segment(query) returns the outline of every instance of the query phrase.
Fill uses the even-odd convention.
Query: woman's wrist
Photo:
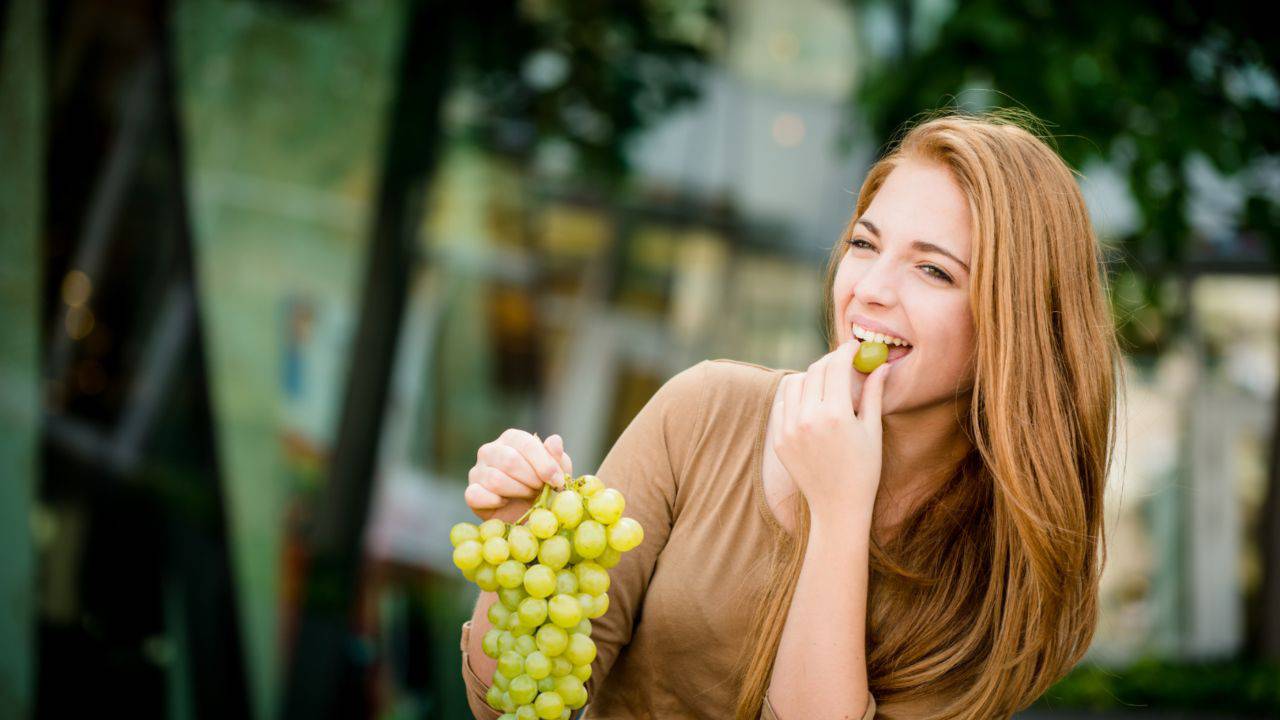
[[[809,536],[811,543],[815,538],[837,536],[846,541],[852,536],[858,538],[869,538],[872,524],[871,503],[859,503],[854,505],[854,509],[845,511],[828,509],[822,512],[814,512],[811,504],[811,514]]]

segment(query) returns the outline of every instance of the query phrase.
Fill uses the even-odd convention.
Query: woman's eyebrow
[[[970,272],[968,265],[946,249],[932,243],[920,240],[916,240],[911,243],[912,248],[916,249],[923,252],[931,252],[943,255],[951,259],[962,267],[966,273]],[[858,219],[857,224],[865,225],[870,232],[878,238],[880,237],[880,233],[875,224],[868,220],[864,219]]]

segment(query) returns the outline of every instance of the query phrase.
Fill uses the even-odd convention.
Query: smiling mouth
[[[914,345],[892,345],[892,343],[887,343],[888,347],[888,356],[885,363],[893,363],[893,361],[900,360],[904,357],[908,356],[915,347]],[[858,337],[859,333],[854,331],[854,325],[850,325],[849,332],[849,337],[859,342],[873,342],[868,340]]]

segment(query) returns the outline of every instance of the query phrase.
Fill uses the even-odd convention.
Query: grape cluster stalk
[[[494,517],[478,525],[460,521],[449,530],[454,564],[482,590],[497,593],[499,601],[490,606],[487,616],[492,628],[483,636],[483,653],[498,661],[492,684],[487,690],[486,703],[503,714],[499,720],[566,720],[587,702],[586,685],[596,653],[591,621],[604,615],[609,606],[610,569],[617,565],[623,554],[643,543],[643,528],[637,520],[623,516],[626,501],[620,491],[607,487],[596,475],[566,476],[563,490],[556,491],[546,484],[529,510],[513,524]]]

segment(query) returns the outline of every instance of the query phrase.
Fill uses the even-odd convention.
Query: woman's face
[[[939,164],[905,159],[894,168],[848,236],[832,287],[837,336],[841,343],[866,332],[878,332],[906,342],[909,346],[890,344],[889,362],[894,366],[886,384],[883,405],[884,415],[921,409],[954,401],[957,393],[972,387],[974,331],[969,302],[971,235],[968,202],[947,168]],[[865,376],[852,369],[858,394]]]

